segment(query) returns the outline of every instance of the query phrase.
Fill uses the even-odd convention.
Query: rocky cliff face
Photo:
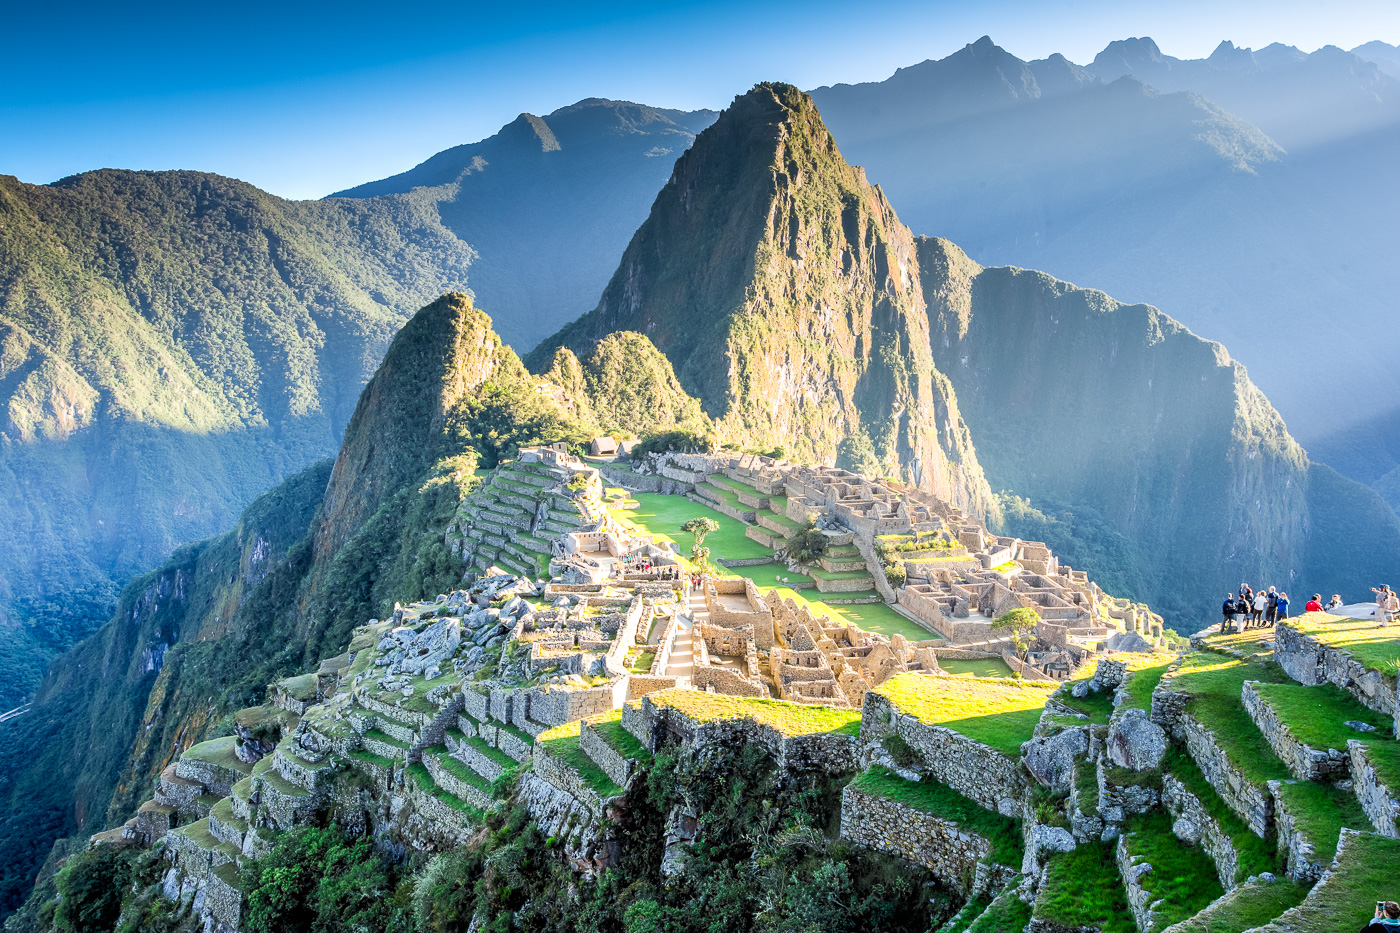
[[[643,333],[669,358],[685,390],[698,397],[726,441],[742,444],[782,444],[795,458],[831,461],[841,441],[860,434],[870,438],[885,469],[913,474],[942,497],[982,513],[994,507],[952,393],[933,367],[914,242],[881,192],[843,159],[808,97],[790,86],[763,84],[739,98],[681,159],[625,253],[597,308],[541,345],[529,361],[541,370],[561,344],[583,356],[612,331],[627,330]]]
[[[953,382],[994,488],[1013,490],[1057,518],[1053,526],[1013,522],[1015,532],[1031,537],[1064,533],[1071,539],[1053,542],[1065,561],[1125,581],[1134,599],[1145,599],[1182,627],[1200,627],[1221,595],[1245,582],[1278,586],[1300,597],[1303,590],[1345,591],[1393,575],[1400,528],[1370,490],[1310,463],[1272,406],[1222,346],[1202,339],[1149,305],[1122,305],[1100,292],[1075,287],[1040,273],[1011,268],[982,269],[946,240],[920,239],[919,250],[936,364]],[[1114,536],[1122,548],[1110,557],[1095,549]],[[1373,542],[1365,549],[1344,546],[1347,537]]]

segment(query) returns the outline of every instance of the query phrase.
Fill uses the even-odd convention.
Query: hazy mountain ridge
[[[470,284],[477,302],[496,311],[501,339],[523,352],[594,305],[633,232],[645,218],[652,198],[665,182],[675,160],[717,115],[711,111],[684,112],[592,97],[542,117],[524,113],[490,138],[440,152],[406,173],[337,193],[334,197],[359,198],[424,189],[416,193],[435,202],[443,223],[476,251]]]
[[[880,184],[915,232],[950,238],[983,264],[1036,268],[1162,308],[1200,334],[1227,344],[1307,443],[1387,410],[1400,395],[1400,379],[1374,339],[1394,313],[1387,296],[1400,287],[1392,256],[1400,245],[1388,208],[1400,198],[1400,124],[1395,122],[1397,82],[1340,49],[1305,57],[1223,50],[1211,60],[1173,66],[1148,39],[1117,43],[1088,69],[1053,60],[1024,63],[984,39],[940,61],[902,69],[885,82],[817,89],[813,94],[844,153]],[[1263,101],[1288,108],[1305,88],[1302,122],[1320,126],[1315,110],[1353,135],[1292,150],[1273,141]],[[1166,63],[1128,76],[1110,61],[1127,62],[1130,50],[1142,61]],[[1334,324],[1319,340],[1313,317],[1324,307]],[[1336,378],[1299,380],[1298,366],[1334,373]],[[1352,380],[1372,384],[1369,392],[1353,392]],[[1297,134],[1283,121],[1278,140]],[[1224,68],[1244,58],[1247,70]]]
[[[951,379],[994,488],[1027,497],[1051,516],[1048,522],[1015,507],[1008,509],[1010,532],[1032,538],[1049,536],[1057,554],[1150,603],[1172,621],[1194,625],[1209,617],[1204,600],[1237,587],[1240,581],[1356,593],[1399,570],[1400,523],[1369,489],[1309,460],[1272,406],[1223,346],[1200,338],[1154,307],[1120,304],[1100,291],[1076,288],[1042,273],[1010,268],[980,269],[948,241],[920,239],[920,259],[928,292],[935,363]]]

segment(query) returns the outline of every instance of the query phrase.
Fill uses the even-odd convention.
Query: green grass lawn
[[[1051,858],[1046,882],[1038,894],[1034,909],[1034,917],[1067,927],[1094,926],[1106,933],[1136,933],[1136,927],[1114,858],[1114,842],[1092,842],[1080,845],[1072,851]]]
[[[991,904],[968,928],[967,933],[1007,933],[1007,931],[1022,931],[1031,919],[1032,906],[1023,902],[1016,896],[1017,886],[1013,883],[1000,895]]]
[[[1213,862],[1198,848],[1185,846],[1172,832],[1172,818],[1165,810],[1156,810],[1149,814],[1134,818],[1125,828],[1128,832],[1126,844],[1130,854],[1141,858],[1152,865],[1152,871],[1141,877],[1140,882],[1153,900],[1163,900],[1159,909],[1159,930],[1199,912],[1224,893]]]
[[[589,719],[589,724],[604,740],[612,748],[625,758],[647,761],[652,757],[649,751],[630,733],[621,724],[622,709],[618,708]]]
[[[647,695],[655,705],[679,710],[697,721],[705,722],[726,719],[751,719],[789,736],[825,733],[834,733],[855,736],[859,734],[861,711],[793,703],[779,700],[733,696],[682,689],[667,689]]]
[[[882,797],[955,823],[964,830],[985,837],[992,845],[990,859],[1004,865],[1019,866],[1022,860],[1022,839],[1017,821],[988,810],[943,784],[928,778],[917,782],[906,780],[883,767],[876,765],[856,777],[850,787],[872,796]]]
[[[1283,806],[1294,818],[1303,835],[1314,845],[1316,860],[1324,866],[1330,863],[1335,854],[1341,829],[1345,827],[1369,832],[1373,828],[1354,793],[1337,789],[1333,785],[1309,782],[1282,783],[1279,793]]]
[[[1235,881],[1240,882],[1251,875],[1269,872],[1282,876],[1284,869],[1283,861],[1273,839],[1266,840],[1254,834],[1247,825],[1222,799],[1206,779],[1193,758],[1181,746],[1170,746],[1162,765],[1163,770],[1174,776],[1199,800],[1206,811],[1221,827],[1229,837],[1239,856]]]
[[[890,636],[901,633],[909,642],[918,642],[938,638],[933,633],[919,626],[883,602],[873,603],[841,604],[827,603],[786,587],[776,587],[781,599],[792,599],[800,606],[807,606],[814,615],[827,615],[839,624],[853,624],[864,630]],[[734,573],[747,576],[747,571],[760,568],[735,568]]]
[[[1014,673],[1006,663],[998,658],[966,659],[940,658],[938,663],[941,668],[950,674],[959,675],[967,675],[986,678],[1011,678]]]
[[[1328,646],[1348,651],[1363,666],[1380,671],[1393,678],[1400,667],[1400,626],[1393,625],[1388,628],[1381,628],[1374,619],[1354,620],[1325,613],[1308,613],[1286,621],[1288,625]]]
[[[1364,738],[1375,733],[1363,733],[1342,724],[1347,720],[1356,720],[1370,724],[1387,734],[1392,726],[1391,718],[1375,712],[1357,702],[1350,694],[1331,684],[1305,686],[1294,683],[1257,684],[1256,692],[1277,714],[1299,741],[1316,748],[1345,750],[1348,739]]]
[[[1260,933],[1324,933],[1359,930],[1369,923],[1377,900],[1400,900],[1400,878],[1395,869],[1400,863],[1400,840],[1370,834],[1351,839],[1337,869],[1333,870],[1327,880],[1317,885],[1299,905],[1282,916],[1281,921],[1259,928]]]
[[[895,708],[927,724],[943,726],[991,747],[1013,758],[1019,756],[1020,745],[1031,738],[1049,696],[1059,684],[944,677],[907,673],[896,675],[875,690],[889,699]]]
[[[1127,697],[1124,704],[1125,708],[1137,708],[1150,711],[1153,692],[1170,665],[1175,662],[1175,653],[1165,657],[1159,655],[1146,657],[1153,658],[1134,668],[1130,665],[1131,672],[1127,684]]]
[[[1090,691],[1083,697],[1076,699],[1068,688],[1061,688],[1054,696],[1055,701],[1070,709],[1088,716],[1091,723],[1102,725],[1107,724],[1113,712],[1113,693],[1107,690]]]
[[[813,582],[809,576],[789,571],[781,564],[772,563],[746,567],[724,568],[732,575],[746,577],[753,580],[762,589],[785,587],[789,584],[812,586]]]
[[[772,550],[745,536],[746,525],[709,507],[690,501],[684,497],[649,493],[637,493],[634,497],[639,503],[639,508],[613,513],[618,519],[635,524],[645,533],[663,536],[678,543],[683,553],[689,554],[692,538],[690,534],[681,530],[681,526],[691,518],[708,516],[719,524],[719,529],[706,537],[705,546],[711,548],[711,560],[771,557]]]
[[[1301,903],[1309,891],[1309,886],[1280,878],[1277,882],[1242,885],[1182,924],[1179,929],[1183,933],[1243,933],[1276,919],[1285,911]]]
[[[548,753],[568,764],[576,770],[585,784],[602,798],[619,796],[625,791],[616,785],[608,776],[579,746],[580,721],[576,720],[546,731],[535,740],[544,746]]]
[[[1261,787],[1269,780],[1291,778],[1290,773],[1269,747],[1241,703],[1242,683],[1247,680],[1281,683],[1289,681],[1276,666],[1249,663],[1214,652],[1191,652],[1184,656],[1179,670],[1170,676],[1171,689],[1188,694],[1187,711],[1205,726],[1214,731],[1216,740],[1247,779]]]

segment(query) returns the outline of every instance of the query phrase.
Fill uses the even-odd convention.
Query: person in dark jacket
[[[1219,633],[1224,634],[1227,630],[1235,611],[1235,599],[1233,594],[1227,594],[1222,605],[1222,621]]]

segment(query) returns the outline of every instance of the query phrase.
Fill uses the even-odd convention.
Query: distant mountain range
[[[1400,231],[1393,219],[1400,197],[1400,82],[1354,54],[1328,47],[1310,55],[1275,45],[1255,53],[1223,43],[1209,59],[1188,62],[1164,56],[1150,38],[1114,42],[1085,69],[1058,57],[1024,63],[984,38],[947,58],[904,68],[880,83],[820,88],[812,93],[846,158],[865,167],[916,232],[950,238],[979,262],[1036,268],[1131,300],[1151,302],[1204,336],[1221,341],[1244,363],[1306,445],[1400,406],[1400,371],[1380,335],[1391,328],[1400,286]]]
[[[440,152],[406,173],[337,193],[333,198],[369,198],[410,192],[434,202],[443,223],[474,251],[469,286],[479,305],[496,315],[498,331],[506,342],[523,353],[594,305],[630,236],[646,217],[652,199],[665,182],[677,158],[718,115],[713,111],[684,112],[593,98],[540,117],[524,113],[489,139]]]

